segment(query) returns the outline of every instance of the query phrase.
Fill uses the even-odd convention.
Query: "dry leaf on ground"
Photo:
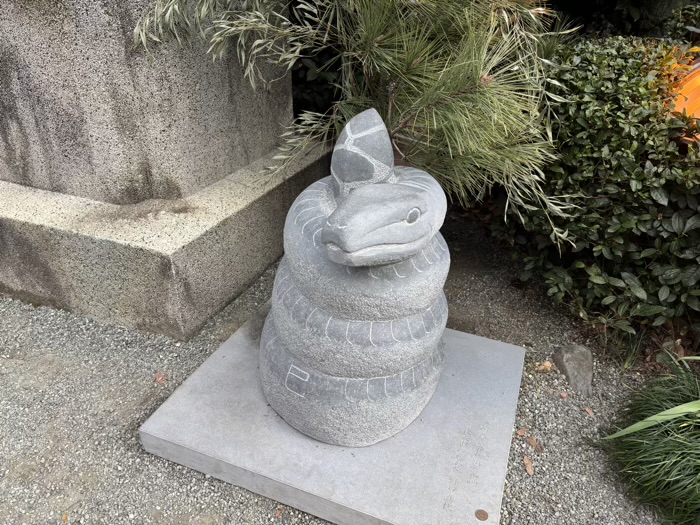
[[[592,417],[594,416],[592,409],[589,407],[585,407],[584,409],[587,414]]]
[[[284,512],[284,510],[282,507],[278,507],[276,510],[275,514],[275,518],[277,518],[281,517]]]
[[[166,383],[166,379],[167,380],[165,375],[161,373],[157,373],[154,378],[154,381],[157,383],[162,385]]]
[[[562,392],[560,395],[561,399],[566,399],[568,398],[568,394],[566,392]]]
[[[536,371],[545,373],[553,371],[552,370],[552,362],[550,361],[545,361],[536,367]]]
[[[527,443],[534,449],[537,454],[542,453],[544,450],[543,446],[539,443],[535,437],[532,436],[528,438]]]
[[[524,455],[523,461],[526,471],[529,476],[533,476],[534,474],[534,470],[532,462],[530,458],[526,455],[525,457]]]
[[[519,437],[523,437],[527,434],[528,430],[524,427],[517,430],[516,435]]]

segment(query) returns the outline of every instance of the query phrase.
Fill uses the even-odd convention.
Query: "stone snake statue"
[[[393,149],[386,129],[377,111],[369,109],[350,120],[340,136],[333,153],[330,176],[312,184],[298,196],[287,216],[284,235],[285,255],[280,264],[274,285],[271,311],[266,320],[261,339],[260,366],[263,389],[269,403],[291,426],[323,442],[347,446],[366,446],[388,438],[406,427],[418,416],[431,397],[439,380],[443,358],[441,338],[447,320],[447,305],[443,290],[450,262],[449,251],[439,231],[446,211],[446,198],[438,183],[429,174],[414,168],[393,166]]]

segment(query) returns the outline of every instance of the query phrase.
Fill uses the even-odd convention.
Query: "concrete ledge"
[[[272,177],[264,173],[264,168],[274,164],[272,153],[187,198],[176,200],[155,199],[132,205],[115,205],[0,181],[0,290],[33,302],[67,309],[103,321],[165,334],[180,339],[189,337],[211,316],[239,294],[283,253],[282,230],[288,208],[300,191],[313,181],[327,174],[328,152],[318,147],[284,172]]]
[[[448,329],[444,332],[445,366],[433,398],[413,424],[391,438],[366,448],[348,448],[321,443],[295,430],[274,412],[263,395],[259,367],[259,339],[266,310],[262,310],[240,329],[200,366],[140,428],[141,443],[150,452],[341,525],[498,525],[505,476],[525,352],[522,348]]]

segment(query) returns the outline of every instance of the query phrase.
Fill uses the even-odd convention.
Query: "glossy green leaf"
[[[696,214],[696,215],[691,216],[686,223],[683,230],[683,233],[687,233],[698,228],[700,228],[700,214]]]
[[[666,206],[668,203],[668,195],[666,191],[662,188],[652,188],[650,192],[652,197],[660,204]]]
[[[674,232],[679,235],[683,232],[685,225],[685,221],[680,213],[681,212],[676,212],[672,217],[671,221]]]

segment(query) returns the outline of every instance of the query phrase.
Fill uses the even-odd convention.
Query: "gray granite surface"
[[[191,45],[181,47],[174,41],[145,50],[133,47],[133,31],[140,16],[153,5],[151,0],[69,0],[45,1],[3,0],[0,12],[0,180],[100,201],[118,204],[133,204],[151,199],[176,199],[189,196],[274,150],[280,133],[292,118],[291,82],[288,76],[266,88],[252,89],[234,52],[215,63],[206,53],[206,45],[195,38]],[[280,77],[278,70],[269,76]]]
[[[284,234],[285,254],[274,286],[272,309],[261,338],[260,367],[264,392],[271,406],[293,427],[323,442],[348,446],[368,446],[398,433],[415,419],[432,396],[440,376],[444,356],[440,339],[448,316],[447,303],[442,289],[449,269],[450,253],[439,231],[446,212],[446,196],[437,181],[422,170],[394,166],[392,145],[385,125],[376,110],[370,108],[348,121],[336,144],[331,161],[331,175],[310,185],[298,196],[287,215]]]

